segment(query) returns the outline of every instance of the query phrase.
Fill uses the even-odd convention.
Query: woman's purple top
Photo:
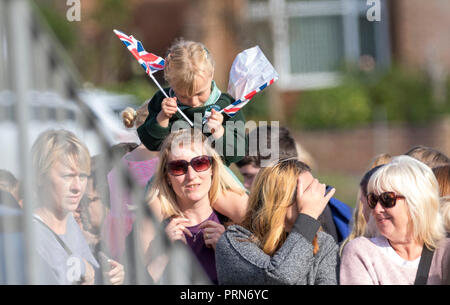
[[[207,220],[211,220],[218,223],[221,223],[216,212],[213,210],[212,214],[205,220],[201,223],[197,225],[186,228],[191,232],[193,238],[185,234],[186,239],[187,243],[197,258],[199,262],[210,279],[214,284],[218,284],[217,277],[215,258],[215,252],[213,248],[208,248],[204,241],[203,235],[203,231],[198,227]]]

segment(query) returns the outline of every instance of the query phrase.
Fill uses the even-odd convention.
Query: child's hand
[[[176,97],[172,98],[164,98],[161,104],[161,108],[162,108],[157,117],[157,120],[161,127],[167,127],[169,123],[169,119],[177,112],[177,106]]]
[[[222,124],[224,119],[223,115],[219,112],[212,108],[211,112],[211,116],[208,118],[207,125],[212,134],[214,138],[214,139],[218,139],[222,137],[224,133],[224,129]]]

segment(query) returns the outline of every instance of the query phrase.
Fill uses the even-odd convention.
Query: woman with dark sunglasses
[[[170,134],[163,144],[160,153],[160,162],[154,176],[154,181],[149,192],[149,204],[155,214],[165,220],[166,226],[165,230],[170,240],[183,242],[190,247],[212,283],[217,283],[217,276],[215,264],[215,247],[218,240],[224,231],[224,217],[216,210],[214,204],[219,196],[232,198],[230,192],[238,196],[246,196],[245,192],[228,172],[216,151],[207,143],[206,139],[199,130],[195,129],[188,130],[184,129]],[[230,208],[237,202],[229,202]]]
[[[435,177],[430,168],[421,162],[408,156],[398,156],[375,172],[368,183],[368,205],[375,220],[380,236],[372,238],[359,237],[349,242],[344,249],[341,259],[340,274],[340,284],[365,284],[369,285],[402,284],[441,284],[443,277],[449,272],[448,265],[441,255],[433,255],[437,248],[441,254],[443,247],[450,251],[450,244],[445,238],[445,233],[442,218],[439,212],[439,188]]]

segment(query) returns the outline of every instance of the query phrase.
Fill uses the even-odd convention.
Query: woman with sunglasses
[[[219,196],[227,197],[230,192],[243,196],[245,192],[228,172],[217,153],[207,142],[200,130],[194,128],[190,130],[186,129],[171,133],[165,141],[160,152],[160,162],[154,176],[154,182],[149,192],[149,204],[155,214],[161,215],[167,225],[165,230],[170,240],[174,241],[181,241],[189,246],[195,255],[211,281],[217,284],[217,277],[215,265],[215,247],[218,239],[224,231],[223,218],[214,208],[213,204]],[[230,207],[235,203],[230,202]]]
[[[435,177],[430,168],[421,162],[409,156],[398,156],[375,172],[368,183],[368,203],[377,226],[380,236],[372,238],[359,237],[349,242],[344,249],[341,259],[340,274],[340,284],[347,284],[419,284],[441,284],[443,276],[450,271],[440,255],[433,255],[433,250],[450,247],[445,238],[445,233],[442,218],[439,212],[439,188]]]

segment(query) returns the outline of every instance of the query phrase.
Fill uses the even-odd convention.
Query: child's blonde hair
[[[187,41],[183,39],[179,39],[169,48],[164,70],[164,77],[171,87],[181,88],[187,96],[191,96],[198,90],[197,85],[199,78],[205,79],[214,75],[214,61],[206,48],[202,43],[191,41]]]
[[[130,128],[134,127],[134,126],[138,127],[142,125],[145,121],[149,113],[148,110],[148,104],[150,100],[147,100],[145,103],[136,110],[131,107],[127,107],[121,112],[122,121],[125,127]]]

